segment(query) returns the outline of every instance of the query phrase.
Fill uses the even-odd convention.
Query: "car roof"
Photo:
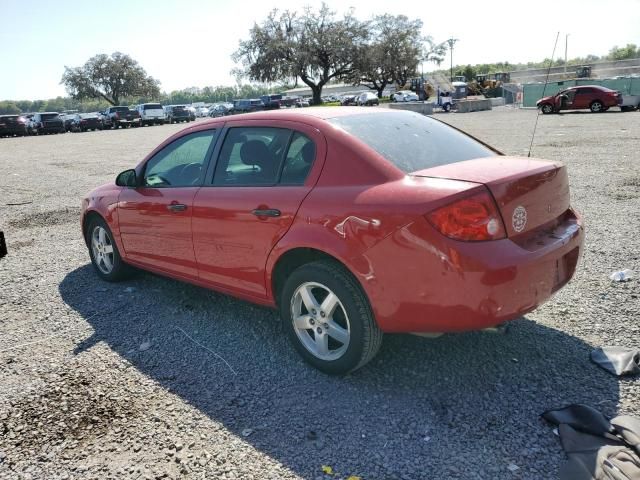
[[[260,111],[235,115],[231,117],[226,117],[228,121],[232,121],[248,119],[255,120],[273,120],[296,121],[308,123],[326,120],[339,117],[355,116],[373,113],[380,113],[385,114],[399,111],[388,108],[364,107],[345,108],[333,107],[310,107],[302,109],[283,109]],[[203,126],[210,123],[220,124],[220,119],[212,119],[202,122]]]
[[[606,91],[613,91],[613,90],[603,86],[599,85],[578,85],[567,88],[566,90],[569,90],[581,88],[593,88]]]

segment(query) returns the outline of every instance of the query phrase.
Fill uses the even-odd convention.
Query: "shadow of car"
[[[588,363],[589,345],[567,333],[524,318],[514,322],[506,335],[479,333],[447,335],[434,340],[407,335],[391,335],[372,364],[347,377],[332,377],[307,367],[291,349],[275,312],[207,290],[149,274],[140,274],[125,284],[103,284],[88,264],[69,272],[58,286],[62,300],[85,320],[94,331],[75,346],[74,355],[83,355],[97,344],[105,344],[142,374],[261,452],[303,478],[317,478],[322,464],[329,464],[336,471],[368,478],[434,478],[425,471],[438,472],[438,478],[465,478],[451,455],[465,455],[465,467],[485,478],[513,478],[507,466],[516,458],[521,478],[555,478],[564,456],[552,431],[537,417],[543,410],[573,402],[597,405],[606,415],[614,415],[619,397],[618,379]],[[144,352],[137,347],[149,340],[152,346]],[[247,428],[254,430],[250,437],[241,433]],[[428,468],[418,459],[428,459]]]

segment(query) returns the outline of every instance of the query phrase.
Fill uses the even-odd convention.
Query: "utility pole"
[[[453,50],[455,43],[459,40],[452,37],[452,38],[448,39],[447,42],[449,46],[450,50],[450,82],[453,82]]]
[[[564,71],[564,75],[566,79],[567,71],[567,64],[568,56],[567,58],[568,46],[568,38],[569,34],[566,34],[565,39],[565,54]]]

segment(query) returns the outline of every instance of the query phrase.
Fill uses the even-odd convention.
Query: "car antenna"
[[[542,98],[544,98],[549,79],[550,71],[551,70],[559,36],[559,32],[557,32],[556,40],[555,41],[552,55],[550,59],[545,81],[542,94]],[[531,152],[536,132],[538,120],[541,112],[538,112],[535,123],[532,135],[529,149],[527,157],[531,158]]]

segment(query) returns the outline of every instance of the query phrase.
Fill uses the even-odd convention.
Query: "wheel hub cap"
[[[112,241],[106,229],[101,226],[96,226],[93,230],[91,236],[91,246],[95,265],[101,272],[108,275],[112,272],[114,264],[114,253]]]
[[[340,359],[348,349],[351,333],[349,320],[343,305],[337,295],[324,285],[316,282],[306,282],[297,288],[291,300],[291,316],[294,329],[298,338],[307,351],[319,359],[328,361]]]

